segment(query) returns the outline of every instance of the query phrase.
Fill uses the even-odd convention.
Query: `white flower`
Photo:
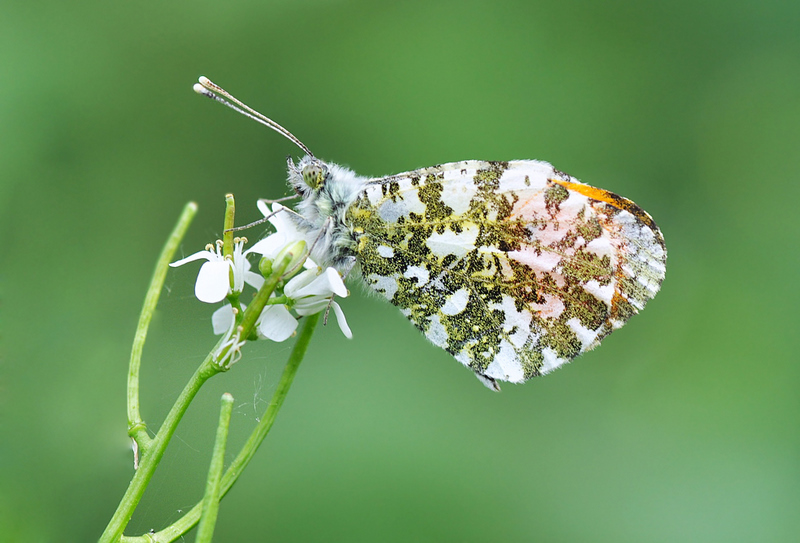
[[[242,329],[237,329],[235,316],[236,310],[229,304],[225,304],[224,306],[215,311],[212,317],[212,324],[215,334],[226,334],[213,354],[215,362],[222,367],[228,369],[242,357],[241,348],[247,341],[242,340],[240,334]]]
[[[293,256],[293,262],[299,262],[305,255],[304,247],[308,242],[288,213],[292,212],[275,202],[271,212],[264,201],[259,201],[258,206],[277,231],[261,240],[248,250],[244,251],[245,238],[234,238],[233,254],[227,257],[222,254],[223,243],[219,241],[214,245],[209,244],[205,249],[169,265],[175,267],[198,260],[207,260],[200,268],[195,286],[195,293],[198,299],[207,303],[215,303],[223,300],[232,293],[241,293],[246,283],[260,290],[265,281],[264,277],[251,271],[247,255],[253,252],[273,261],[287,251],[298,254]],[[257,319],[255,328],[259,337],[281,342],[294,335],[298,322],[290,307],[299,316],[305,316],[325,311],[331,306],[342,333],[349,338],[353,338],[341,308],[334,300],[335,296],[345,297],[349,294],[338,271],[330,267],[322,271],[310,258],[305,258],[303,264],[306,269],[288,281],[283,288],[282,299],[280,290],[272,295],[271,303],[266,305]],[[229,367],[241,357],[241,347],[247,341],[241,338],[242,329],[237,327],[237,310],[230,303],[226,303],[212,314],[212,326],[215,335],[225,334],[215,355],[217,363],[224,367]],[[245,305],[239,305],[240,310],[245,311]]]
[[[243,252],[243,248],[246,238],[235,238],[232,258],[226,258],[222,253],[222,242],[218,241],[215,245],[207,244],[206,249],[170,264],[171,267],[175,267],[198,260],[205,259],[206,261],[201,267],[195,285],[195,295],[201,301],[208,303],[214,303],[224,300],[229,294],[242,292],[245,283],[250,284],[256,288],[260,288],[264,280],[261,276],[250,271],[250,264],[246,257],[247,252]],[[233,278],[231,282],[231,271]]]
[[[293,309],[301,316],[314,314],[327,309],[328,306],[332,307],[342,333],[348,338],[353,338],[340,305],[333,300],[334,294],[344,298],[349,294],[338,271],[330,266],[321,273],[319,268],[309,269],[299,274],[290,280],[284,288],[284,295],[294,302]]]

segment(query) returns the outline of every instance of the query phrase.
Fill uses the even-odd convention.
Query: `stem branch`
[[[219,507],[220,480],[222,475],[227,438],[234,398],[228,393],[222,394],[220,414],[216,437],[207,479],[206,489],[202,505],[202,512],[196,538],[196,543],[211,543]]]
[[[276,390],[259,423],[249,437],[245,444],[227,469],[221,480],[220,499],[228,492],[251,460],[260,445],[268,434],[291,386],[299,366],[305,355],[321,314],[317,313],[304,318],[295,344],[283,372]],[[180,519],[171,525],[156,533],[143,536],[122,538],[122,543],[168,543],[177,539],[189,531],[200,519],[202,507],[202,502],[197,504]]]
[[[184,208],[180,217],[161,252],[153,273],[140,316],[132,348],[129,368],[127,390],[128,433],[136,442],[139,454],[145,455],[152,441],[147,432],[146,426],[140,414],[139,393],[139,378],[142,353],[149,326],[164,284],[169,264],[197,211],[197,204],[189,201]]]
[[[113,516],[100,539],[100,543],[110,543],[119,541],[127,524],[131,517],[164,453],[167,446],[177,426],[197,392],[207,379],[221,371],[214,361],[211,352],[196,370],[172,407],[158,432],[147,450],[142,455],[139,468],[135,473]],[[212,353],[218,348],[216,346]]]

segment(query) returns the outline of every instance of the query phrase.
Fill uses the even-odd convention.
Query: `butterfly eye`
[[[328,170],[322,164],[316,163],[312,163],[303,167],[302,174],[305,184],[312,189],[316,190],[323,185]]]

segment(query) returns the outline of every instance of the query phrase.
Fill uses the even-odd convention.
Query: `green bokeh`
[[[651,213],[664,231],[670,256],[663,290],[644,312],[592,353],[548,377],[492,395],[446,353],[428,344],[397,311],[356,287],[343,305],[356,338],[348,342],[333,325],[319,330],[272,434],[219,510],[218,541],[466,541],[719,542],[792,541],[800,531],[800,365],[798,361],[800,142],[800,3],[775,1],[591,2],[283,2],[10,2],[0,16],[0,197],[3,223],[0,484],[0,539],[11,541],[93,541],[99,536],[132,475],[125,420],[125,383],[130,343],[154,259],[185,201],[198,200],[201,210],[182,251],[192,253],[220,234],[224,193],[237,195],[240,223],[257,218],[255,198],[285,195],[285,156],[299,151],[275,134],[191,93],[190,85],[204,73],[295,132],[318,155],[371,176],[456,160],[540,158],[589,183],[629,196]],[[228,456],[238,449],[273,390],[290,346],[255,344],[235,370],[211,381],[190,410],[126,533],[136,535],[172,522],[201,497],[222,391],[236,397]],[[193,268],[171,272],[145,353],[142,388],[143,415],[155,428],[211,343],[209,314],[192,296]]]

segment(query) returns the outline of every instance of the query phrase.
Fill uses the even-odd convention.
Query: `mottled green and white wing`
[[[473,370],[486,385],[497,389],[495,379],[517,383],[548,372],[592,348],[641,309],[658,292],[665,273],[666,252],[662,235],[650,216],[632,202],[607,191],[585,185],[540,161],[485,162],[462,161],[371,180],[347,213],[346,220],[356,242],[355,250],[366,284],[397,306],[434,344],[447,350],[460,362]]]

